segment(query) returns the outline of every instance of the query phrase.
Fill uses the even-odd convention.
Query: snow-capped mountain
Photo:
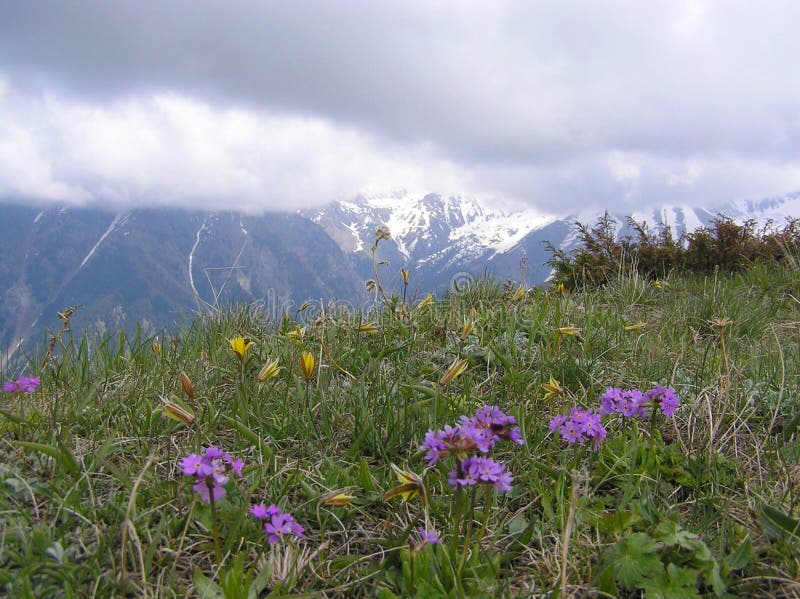
[[[576,221],[589,225],[596,223],[606,210],[595,208],[568,214],[549,214],[530,208],[518,210],[501,210],[471,198],[431,194],[415,196],[404,191],[390,194],[358,197],[349,201],[334,202],[321,209],[303,213],[327,232],[330,237],[361,266],[360,272],[369,275],[363,263],[368,260],[377,227],[382,224],[389,228],[393,239],[381,244],[378,257],[395,270],[404,267],[415,273],[420,287],[428,289],[443,289],[454,278],[460,280],[489,272],[499,279],[511,278],[533,284],[544,282],[551,271],[545,263],[550,256],[546,248],[547,243],[567,251],[577,243],[578,235],[573,225]],[[721,213],[741,221],[754,218],[761,222],[771,219],[778,221],[800,212],[800,193],[758,202],[731,203],[718,209],[671,205],[637,211],[632,214],[610,213],[620,235],[630,233],[629,218],[656,230],[663,226],[670,227],[675,239],[710,223]]]
[[[274,315],[309,298],[350,301],[359,306],[368,299],[362,282],[374,276],[371,252],[378,226],[386,225],[392,238],[381,242],[376,252],[382,283],[389,292],[400,292],[400,267],[411,272],[411,293],[442,292],[453,285],[487,273],[499,280],[511,279],[533,285],[546,281],[550,274],[548,244],[568,251],[578,240],[573,223],[595,224],[604,211],[595,209],[571,214],[547,214],[532,208],[505,210],[472,198],[432,194],[414,195],[403,191],[334,202],[320,209],[294,214],[247,215],[169,210],[134,210],[118,215],[98,209],[48,209],[43,211],[12,204],[0,204],[0,356],[14,350],[20,340],[40,336],[42,327],[58,328],[56,312],[72,305],[83,304],[73,325],[98,331],[141,323],[149,332],[213,306],[239,301],[268,303]],[[756,201],[736,201],[716,209],[674,205],[639,211],[630,216],[654,228],[669,225],[675,238],[709,223],[720,213],[740,221],[754,219],[760,224],[772,220],[781,225],[786,218],[800,217],[800,191],[788,195]],[[611,214],[621,234],[627,232],[627,214]]]
[[[484,261],[511,250],[531,232],[554,222],[557,218],[532,209],[509,212],[486,206],[473,199],[455,196],[445,197],[435,194],[415,196],[402,191],[380,196],[359,196],[353,200],[336,202],[306,215],[325,230],[345,251],[358,252],[368,251],[374,242],[378,225],[386,225],[391,233],[394,253],[408,266],[440,270],[455,267],[463,267],[473,261]]]

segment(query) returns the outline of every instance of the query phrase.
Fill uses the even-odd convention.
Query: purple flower
[[[10,393],[15,393],[19,392],[24,393],[32,393],[37,389],[40,384],[40,378],[33,376],[24,376],[12,381],[7,381],[3,383],[3,392]]]
[[[212,494],[215,501],[223,497],[226,493],[226,489],[212,480],[210,485],[208,479],[203,479],[197,481],[193,486],[193,490],[198,493],[203,501],[210,504],[210,498]]]
[[[20,377],[17,382],[21,391],[25,393],[33,393],[40,384],[40,378],[32,376],[30,377]]]
[[[180,464],[183,476],[194,476],[197,480],[192,489],[200,495],[202,500],[209,503],[212,499],[216,500],[227,494],[223,486],[229,482],[229,473],[234,472],[237,476],[242,477],[243,462],[239,460],[234,460],[226,453],[216,447],[209,447],[204,451],[203,455],[191,454],[181,459]]]
[[[601,441],[608,435],[601,422],[601,414],[595,414],[593,410],[584,410],[574,406],[567,415],[560,415],[553,418],[550,423],[550,430],[556,432],[569,444],[582,443],[590,439],[594,441],[594,451],[598,450]]]
[[[514,417],[506,414],[498,407],[494,406],[485,406],[477,411],[472,421],[476,427],[489,429],[496,441],[503,440],[510,441],[520,445],[524,445],[524,440],[522,439]]]
[[[260,520],[264,521],[264,532],[267,536],[267,542],[271,544],[278,543],[281,539],[293,536],[300,538],[304,538],[304,528],[298,524],[290,513],[281,511],[274,503],[267,508],[263,502],[250,508],[251,514]]]
[[[197,454],[190,454],[190,455],[181,459],[182,474],[186,476],[198,476],[199,478],[203,478],[212,474],[213,468],[209,462],[204,457]]]
[[[665,388],[659,385],[645,394],[645,397],[654,404],[658,402],[660,408],[665,416],[672,417],[675,411],[680,404],[680,401],[674,389],[672,388]]]
[[[433,529],[428,530],[423,527],[419,527],[418,531],[421,540],[429,544],[435,545],[439,543],[439,536],[437,531]]]
[[[274,504],[272,504],[267,508],[263,502],[252,506],[250,510],[251,514],[258,519],[264,520],[269,518],[280,513],[280,509]]]
[[[602,405],[598,413],[602,415],[614,413],[619,413],[626,417],[638,416],[642,418],[648,418],[647,407],[648,398],[637,389],[625,391],[619,388],[608,388],[601,398]]]
[[[469,420],[464,420],[459,426],[453,427],[448,425],[441,431],[435,431],[429,430],[426,434],[420,449],[426,451],[425,457],[428,467],[434,466],[439,459],[453,455],[461,456],[473,451],[478,451],[486,454],[494,444],[494,438],[489,429],[475,427]]]
[[[504,464],[496,462],[490,457],[471,456],[458,463],[455,471],[449,473],[448,482],[452,488],[473,486],[479,483],[494,485],[498,490],[505,491],[511,490],[512,475],[506,469]]]
[[[561,428],[560,427],[565,424],[568,419],[568,415],[562,414],[563,415],[558,415],[551,419],[549,423],[549,429],[553,432]]]

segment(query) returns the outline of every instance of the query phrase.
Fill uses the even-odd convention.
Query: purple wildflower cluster
[[[40,384],[40,378],[33,376],[28,377],[24,376],[12,381],[7,381],[3,383],[2,391],[8,393],[33,393]]]
[[[496,406],[485,406],[477,411],[474,417],[462,416],[456,426],[445,426],[443,430],[438,431],[428,430],[421,448],[426,451],[425,459],[428,467],[432,467],[441,459],[451,456],[462,457],[474,451],[485,454],[489,453],[496,443],[502,440],[510,441],[519,445],[524,445],[524,441],[521,437],[515,418],[504,413]]]
[[[551,431],[558,431],[559,435],[570,444],[582,443],[591,439],[594,443],[592,448],[597,451],[602,440],[608,435],[601,422],[600,414],[595,414],[593,410],[584,410],[575,406],[567,415],[558,415],[551,420],[549,426]]]
[[[210,503],[212,496],[215,501],[227,494],[224,486],[229,480],[231,471],[240,478],[244,464],[241,460],[233,460],[230,455],[215,447],[209,447],[204,451],[203,455],[191,454],[181,460],[182,473],[186,476],[195,476],[197,480],[193,488],[206,503]]]
[[[426,452],[425,457],[428,467],[433,467],[441,459],[453,456],[457,458],[456,469],[449,473],[449,484],[455,488],[475,485],[480,483],[491,484],[500,491],[510,491],[513,480],[512,474],[506,470],[505,464],[494,461],[491,457],[471,455],[475,453],[488,454],[499,441],[508,441],[521,445],[525,444],[517,427],[515,418],[506,414],[496,406],[484,406],[478,410],[473,417],[462,416],[455,427],[447,425],[440,431],[429,430],[426,434],[421,449]]]
[[[675,390],[659,385],[644,393],[638,389],[624,390],[617,388],[608,388],[601,398],[602,405],[599,411],[602,414],[620,413],[625,417],[632,417],[637,416],[643,419],[648,418],[648,408],[658,406],[666,417],[671,417],[680,403]]]
[[[614,413],[618,413],[627,418],[638,417],[646,419],[649,413],[648,409],[658,406],[666,417],[672,417],[680,403],[675,390],[659,385],[644,393],[637,389],[625,390],[618,388],[608,388],[601,397],[601,406],[596,415],[593,410],[585,410],[575,407],[567,414],[558,415],[549,422],[550,431],[556,432],[569,444],[582,443],[590,439],[594,441],[593,449],[597,451],[602,440],[608,435],[601,422],[601,416]]]
[[[271,544],[278,543],[281,539],[285,539],[291,536],[299,538],[304,538],[304,528],[296,522],[294,518],[290,513],[281,511],[277,506],[273,504],[267,507],[263,502],[251,507],[250,512],[253,516],[264,522],[264,532],[267,536],[267,542]]]
[[[491,457],[471,456],[459,461],[456,470],[449,473],[448,483],[452,488],[469,486],[473,486],[479,483],[491,484],[500,491],[510,491],[513,480],[512,474],[506,470],[506,465],[496,462]]]

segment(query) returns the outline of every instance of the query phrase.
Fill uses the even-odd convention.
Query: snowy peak
[[[402,191],[391,194],[381,195],[359,196],[353,200],[336,202],[308,216],[323,227],[345,250],[355,252],[367,250],[373,244],[375,231],[379,225],[387,225],[398,252],[408,261],[434,261],[446,254],[455,254],[464,259],[507,251],[530,232],[551,222],[557,218],[531,209],[509,212],[489,207],[471,198],[433,194],[415,196]]]

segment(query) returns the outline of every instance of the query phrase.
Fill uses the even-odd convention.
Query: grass
[[[735,276],[667,279],[659,289],[633,276],[603,288],[567,294],[535,289],[522,296],[482,280],[430,305],[363,312],[314,304],[293,318],[271,323],[253,306],[232,307],[213,317],[200,317],[173,337],[73,339],[66,333],[42,368],[42,355],[33,355],[23,370],[4,373],[4,380],[24,374],[41,376],[42,384],[33,394],[0,394],[0,588],[10,597],[134,597],[397,596],[603,597],[800,596],[800,447],[798,443],[800,350],[800,273],[791,269],[757,267]],[[427,431],[440,429],[485,405],[495,405],[515,417],[526,445],[498,444],[491,454],[514,474],[513,490],[504,494],[483,484],[478,492],[454,492],[446,482],[452,459],[427,470],[420,446]],[[673,417],[634,422],[611,414],[603,419],[609,435],[598,448],[566,444],[549,432],[549,419],[576,406],[596,409],[607,386],[648,389],[657,384],[674,387],[683,402]],[[180,458],[212,445],[245,462],[243,478],[232,477],[213,514],[181,473]],[[305,539],[269,545],[249,507],[262,501],[289,511],[305,529]],[[399,485],[391,463],[421,476],[425,498],[384,500],[384,493]],[[196,419],[191,426],[164,416],[165,404],[183,405]],[[241,362],[230,349],[229,340],[240,335],[256,342]],[[439,545],[421,543],[414,529],[434,526],[441,538]],[[438,384],[449,365],[466,359],[467,370],[444,385]],[[307,383],[300,368],[302,351],[315,355],[314,375]],[[278,359],[278,375],[259,383],[256,376],[265,362]],[[339,489],[355,498],[343,506],[326,505],[325,496]],[[192,380],[194,400],[183,392],[181,372]],[[548,395],[542,385],[553,376],[561,391]],[[220,532],[220,560],[215,559],[214,522]],[[358,331],[372,322],[377,333]],[[574,326],[578,334],[558,332]]]

